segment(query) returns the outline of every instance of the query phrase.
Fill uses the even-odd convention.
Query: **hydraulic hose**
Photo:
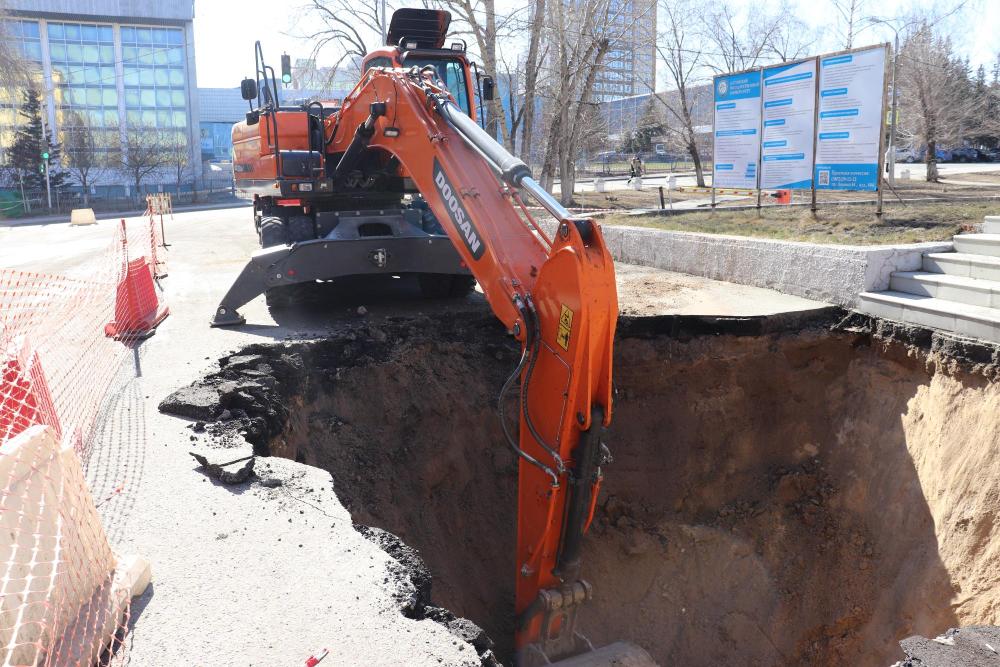
[[[505,415],[505,400],[513,383],[520,375],[528,361],[530,352],[526,345],[518,364],[502,386],[498,400],[498,410],[502,428],[508,444],[517,455],[546,473],[552,481],[553,488],[559,488],[558,474],[549,467],[521,449],[510,433]]]

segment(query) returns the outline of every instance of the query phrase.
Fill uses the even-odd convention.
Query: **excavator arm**
[[[522,345],[522,359],[501,392],[500,410],[506,436],[519,457],[519,481],[515,607],[518,615],[515,641],[522,664],[539,664],[589,649],[576,630],[576,609],[591,596],[591,588],[580,576],[580,543],[593,515],[604,463],[610,458],[601,436],[612,417],[612,349],[618,309],[613,263],[598,225],[591,219],[575,219],[532,179],[528,167],[498,144],[453,102],[451,96],[415,71],[372,69],[347,99],[338,120],[338,129],[358,128],[354,138],[367,133],[367,150],[383,150],[396,158],[415,183],[481,287],[493,311]],[[529,193],[556,219],[557,229],[551,238],[533,221],[521,202],[521,191]],[[518,384],[518,438],[512,437],[507,397]],[[349,139],[333,136],[333,144]]]

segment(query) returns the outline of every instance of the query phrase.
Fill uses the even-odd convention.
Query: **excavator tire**
[[[274,216],[267,216],[262,219],[260,227],[260,240],[262,248],[266,248],[281,245],[286,245],[288,242],[288,235],[285,223],[281,218]]]
[[[454,275],[450,290],[450,296],[458,298],[466,296],[474,291],[477,282],[473,276],[459,275]]]
[[[287,285],[289,286],[274,287],[265,291],[265,300],[268,308],[270,311],[288,309],[295,305],[300,295],[301,285]]]
[[[309,240],[316,238],[316,233],[315,224],[312,217],[305,215],[293,215],[288,217],[288,222],[287,226],[289,239],[292,243]]]
[[[426,273],[422,273],[417,275],[419,286],[424,297],[434,299],[440,299],[452,296],[452,290],[454,283],[452,274]]]

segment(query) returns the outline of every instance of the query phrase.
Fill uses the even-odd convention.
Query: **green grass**
[[[882,218],[875,217],[875,205],[829,206],[821,209],[814,214],[805,207],[786,208],[768,207],[761,210],[733,210],[721,209],[664,216],[653,215],[631,216],[612,212],[601,218],[601,224],[639,226],[665,230],[723,234],[820,243],[858,245],[909,243],[947,240],[973,223],[982,222],[984,216],[1000,214],[1000,202],[935,202],[930,203],[886,205]]]

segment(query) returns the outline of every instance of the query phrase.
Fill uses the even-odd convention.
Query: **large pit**
[[[616,403],[609,443],[613,454],[584,556],[584,575],[595,587],[595,599],[582,613],[583,632],[597,645],[625,639],[641,644],[663,665],[888,665],[902,656],[897,642],[913,633],[932,636],[956,625],[997,622],[999,600],[996,516],[1000,498],[1000,384],[996,383],[997,353],[993,348],[956,346],[928,333],[890,331],[877,321],[828,312],[808,318],[717,321],[677,318],[624,319],[615,346]],[[516,361],[514,342],[489,316],[466,315],[358,323],[321,342],[253,346],[223,361],[223,370],[205,381],[223,386],[223,406],[242,419],[258,452],[325,468],[356,523],[383,528],[419,551],[433,577],[433,602],[481,625],[494,639],[498,656],[509,664],[512,637],[516,463],[501,434],[495,405],[498,389]]]

